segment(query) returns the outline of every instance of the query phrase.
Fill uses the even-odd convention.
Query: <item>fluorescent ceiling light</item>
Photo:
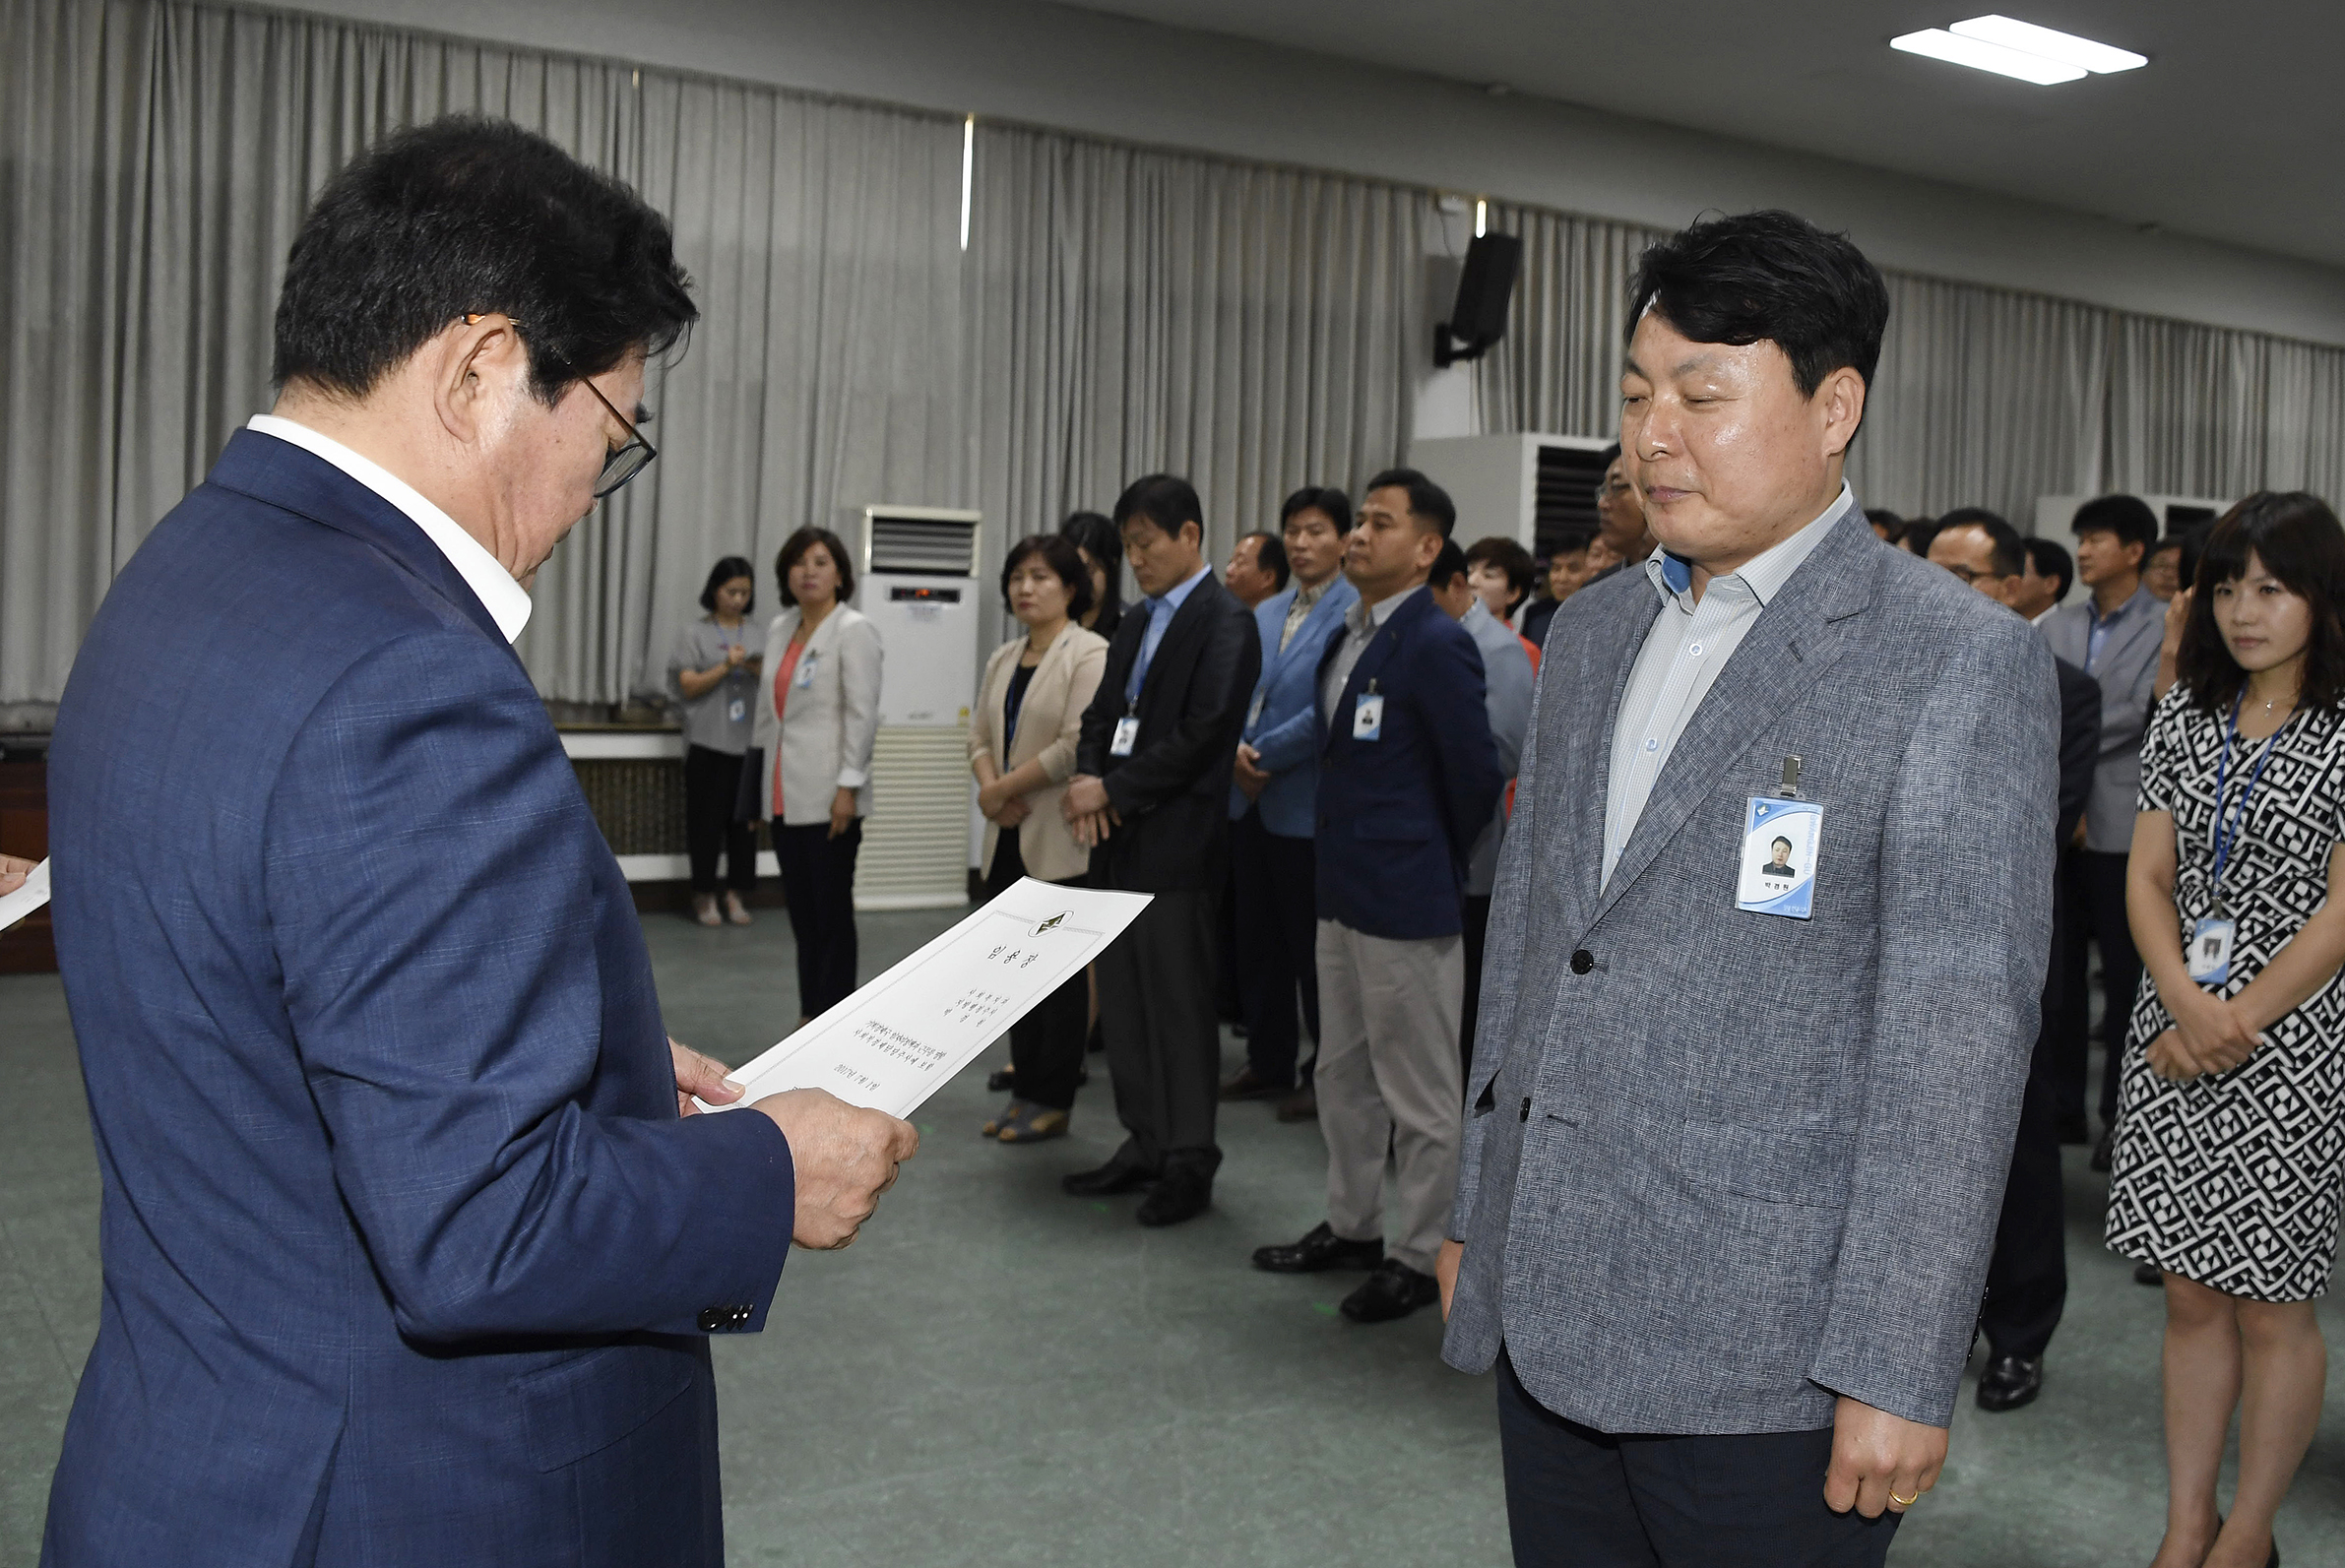
[[[2070,65],[2099,75],[2136,69],[2148,63],[2146,56],[2057,31],[1993,14],[1951,24],[1950,32]]]
[[[1998,74],[2039,85],[2053,85],[2081,79],[2089,73],[2084,68],[2017,49],[1934,28],[1891,38],[1891,48]]]

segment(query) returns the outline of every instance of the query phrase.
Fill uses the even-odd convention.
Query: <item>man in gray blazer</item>
[[[1842,477],[1888,314],[1885,285],[1854,246],[1782,212],[1701,222],[1646,251],[1632,288],[1622,448],[1660,547],[1635,569],[1572,596],[1552,626],[1493,902],[1457,1203],[1440,1264],[1450,1310],[1445,1358],[1468,1372],[1495,1367],[1512,1537],[1519,1564],[1879,1563],[1900,1513],[1933,1484],[1975,1323],[2032,1044],[2049,932],[2059,713],[2052,658],[2028,626],[1923,560],[1880,544]],[[1787,889],[1756,874],[1780,832],[1806,875]]]
[[[2166,607],[2142,583],[2141,564],[2157,538],[2158,519],[2146,503],[2130,495],[2110,495],[2084,503],[2073,520],[2078,577],[2089,592],[2081,601],[2056,610],[2039,630],[2056,656],[2094,677],[2102,692],[2100,754],[2083,822],[2072,843],[2062,845],[2065,904],[2074,925],[2056,948],[2068,1001],[2061,1031],[2060,1106],[2073,1128],[2082,1118],[2087,1072],[2086,939],[2101,948],[2105,1005],[2103,1035],[2107,1056],[2099,1098],[2102,1132],[2092,1157],[2096,1169],[2107,1170],[2118,1100],[2119,1064],[2141,972],[2125,909],[2125,886],[2140,771],[2140,750],[2153,698]]]

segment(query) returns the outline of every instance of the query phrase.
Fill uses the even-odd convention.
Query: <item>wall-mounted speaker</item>
[[[1462,360],[1479,359],[1503,337],[1511,292],[1519,270],[1522,250],[1520,237],[1504,234],[1485,234],[1470,241],[1449,320],[1435,325],[1434,363],[1441,368]]]

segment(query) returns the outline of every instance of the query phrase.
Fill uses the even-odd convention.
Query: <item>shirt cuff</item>
[[[862,770],[847,768],[841,770],[838,779],[838,788],[859,789],[868,782],[868,774]]]

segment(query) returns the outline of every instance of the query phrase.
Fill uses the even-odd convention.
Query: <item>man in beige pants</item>
[[[1394,470],[1373,478],[1346,546],[1344,572],[1360,595],[1319,666],[1320,769],[1316,806],[1317,970],[1322,1011],[1317,1082],[1320,1125],[1329,1149],[1329,1219],[1297,1243],[1257,1249],[1255,1266],[1282,1274],[1367,1267],[1370,1278],[1341,1303],[1345,1316],[1362,1323],[1395,1320],[1438,1298],[1432,1272],[1455,1184],[1463,1092],[1457,1042],[1464,974],[1461,888],[1474,841],[1492,815],[1503,783],[1486,712],[1483,661],[1474,641],[1424,589],[1455,519],[1447,494],[1414,470]],[[1382,1188],[1389,1162],[1394,1180],[1389,1228]]]

